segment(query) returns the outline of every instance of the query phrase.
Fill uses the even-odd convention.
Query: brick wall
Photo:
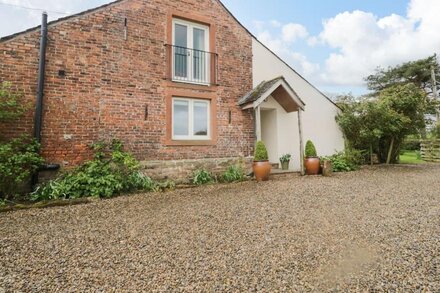
[[[48,162],[60,163],[64,166],[74,166],[90,156],[88,145],[99,140],[121,139],[129,150],[140,160],[169,160],[232,157],[246,157],[251,155],[254,140],[252,114],[248,111],[243,112],[236,104],[238,99],[252,88],[252,47],[251,36],[214,0],[153,0],[149,1],[135,0],[126,0],[86,14],[63,20],[49,26],[43,122],[43,154]],[[195,86],[183,86],[163,79],[167,72],[166,52],[164,44],[168,43],[169,19],[173,13],[198,16],[208,19],[215,28],[215,45],[211,50],[219,54],[219,85],[211,87]],[[32,134],[33,114],[37,77],[39,41],[39,29],[0,42],[0,80],[11,81],[31,103],[31,108],[23,118],[17,121],[0,125],[0,131],[10,137],[23,133]],[[210,145],[179,146],[167,143],[167,114],[166,99],[170,92],[175,93],[181,91],[212,96],[216,107],[216,140]],[[127,39],[124,38],[124,23],[126,17],[128,22]],[[232,111],[232,123],[228,122],[229,111]],[[145,106],[148,106],[148,118],[145,119]],[[59,76],[59,70],[65,70],[65,76]]]

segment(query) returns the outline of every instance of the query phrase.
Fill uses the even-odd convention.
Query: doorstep
[[[288,174],[296,173],[300,173],[300,172],[292,170],[288,170],[276,169],[272,169],[271,171],[271,175]]]

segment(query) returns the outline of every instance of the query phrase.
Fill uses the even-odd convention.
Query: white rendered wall
[[[266,101],[261,104],[262,113],[271,113],[271,118],[277,118],[270,120],[266,117],[261,121],[262,131],[262,139],[265,143],[269,154],[269,159],[271,163],[279,163],[279,157],[284,154],[290,154],[294,155],[293,161],[291,160],[289,168],[293,170],[300,170],[299,159],[299,136],[297,127],[291,127],[292,124],[297,122],[296,118],[298,114],[294,113],[287,113],[273,97],[269,97]],[[266,111],[263,109],[273,109],[270,111]],[[273,122],[275,119],[276,123]]]
[[[264,110],[262,107],[261,112],[261,127],[262,139],[265,143],[268,153],[270,163],[276,163],[278,160],[278,143],[277,112],[275,109],[269,110]]]
[[[303,101],[306,105],[302,116],[304,145],[308,139],[313,141],[320,156],[333,154],[344,149],[344,142],[343,135],[334,118],[340,110],[330,101],[306,81],[301,76],[291,69],[260,43],[253,38],[253,85],[256,86],[266,79],[266,81],[282,75]],[[288,152],[293,155],[293,165],[293,169],[300,170],[299,136],[298,131],[298,114],[295,112],[284,115],[278,115],[278,156]]]

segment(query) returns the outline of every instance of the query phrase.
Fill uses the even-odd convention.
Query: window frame
[[[205,50],[200,50],[207,54],[207,62],[205,62],[205,67],[206,77],[204,80],[200,79],[198,80],[192,77],[194,73],[193,68],[193,56],[188,56],[187,69],[187,77],[185,78],[180,77],[176,76],[175,63],[175,58],[174,53],[171,53],[172,65],[171,71],[172,77],[172,81],[177,82],[188,83],[202,85],[209,85],[211,78],[211,62],[212,62],[210,54],[210,26],[202,24],[195,22],[184,20],[179,18],[173,17],[172,20],[171,30],[172,30],[171,42],[173,46],[176,46],[175,33],[175,24],[186,26],[187,28],[187,49],[192,50],[198,50],[194,49],[193,34],[194,28],[200,29],[205,32]]]
[[[211,134],[211,100],[208,99],[192,98],[173,96],[171,100],[171,139],[174,141],[209,141],[212,139]],[[174,135],[174,101],[183,101],[188,102],[188,135]],[[195,102],[201,102],[207,105],[206,112],[207,110],[207,135],[194,135],[194,106]]]

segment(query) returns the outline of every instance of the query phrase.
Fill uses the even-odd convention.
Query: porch
[[[303,175],[304,171],[303,160],[303,148],[302,113],[304,110],[305,104],[282,76],[271,80],[263,82],[243,97],[239,103],[243,110],[248,109],[253,109],[255,114],[255,130],[256,140],[265,142],[268,153],[270,164],[279,164],[279,158],[284,154],[291,154],[293,158],[290,163],[288,172],[300,171]],[[274,168],[273,173],[285,173]]]

